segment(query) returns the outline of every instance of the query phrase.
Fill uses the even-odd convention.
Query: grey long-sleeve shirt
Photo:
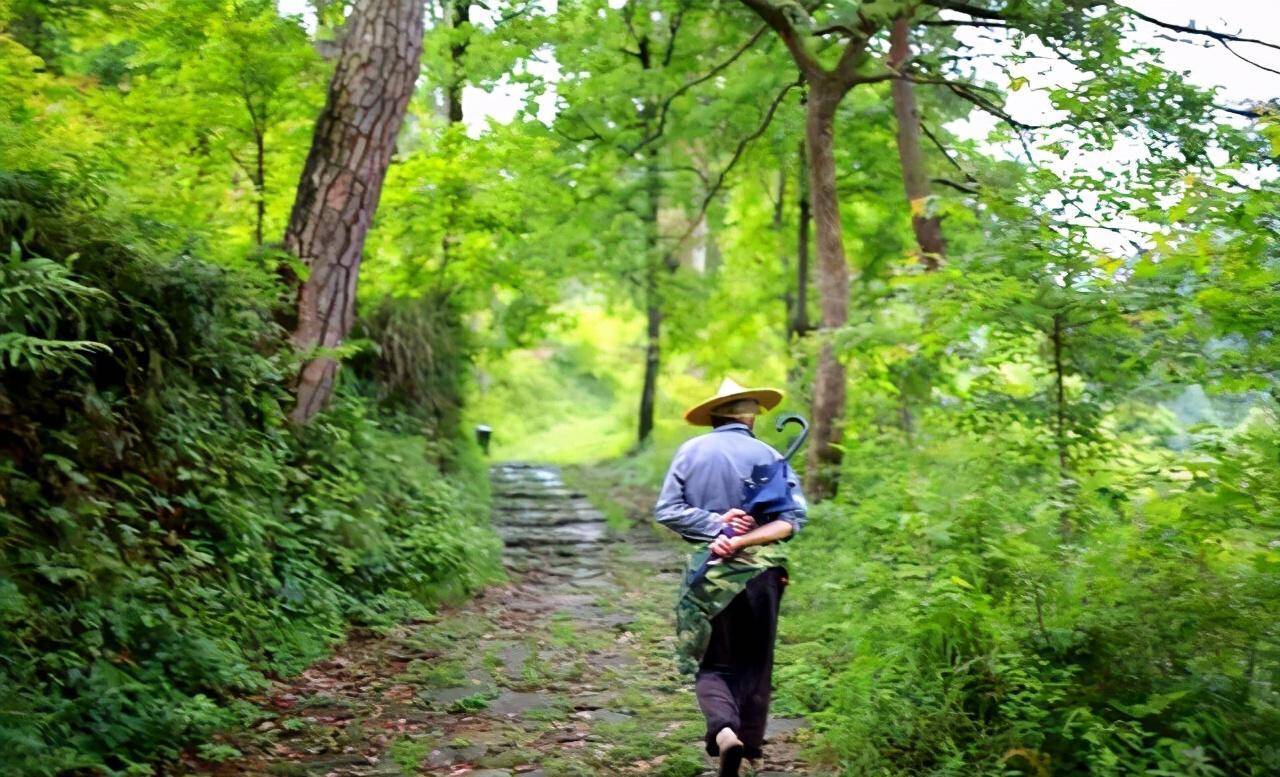
[[[661,523],[690,541],[709,541],[718,535],[723,522],[720,516],[731,508],[741,508],[744,486],[755,465],[771,463],[782,458],[776,450],[756,438],[745,424],[731,423],[689,440],[682,445],[674,456],[655,507],[655,517]],[[779,518],[792,524],[793,532],[798,532],[807,520],[804,497],[795,474],[788,464],[786,474],[794,499],[802,508],[782,514]]]

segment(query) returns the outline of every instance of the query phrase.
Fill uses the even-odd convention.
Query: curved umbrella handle
[[[794,423],[801,425],[801,431],[791,442],[786,451],[783,458],[788,461],[792,458],[793,454],[797,452],[807,438],[809,431],[809,423],[800,415],[796,413],[789,413],[780,417],[775,424],[775,430],[780,432],[787,424]]]

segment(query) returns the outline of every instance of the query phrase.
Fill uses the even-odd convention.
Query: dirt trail
[[[609,529],[601,512],[582,495],[568,488],[555,467],[505,463],[492,468],[494,524],[505,542],[504,558],[511,580],[428,622],[406,624],[385,635],[355,639],[289,683],[279,683],[263,701],[263,718],[253,730],[230,740],[245,756],[202,771],[215,774],[374,776],[431,775],[582,777],[601,775],[688,777],[711,774],[711,762],[700,752],[701,720],[688,681],[673,670],[671,605],[678,582],[681,549],[665,542],[645,524],[623,533]],[[798,720],[774,720],[763,777],[809,774],[796,759],[796,741],[807,733]]]

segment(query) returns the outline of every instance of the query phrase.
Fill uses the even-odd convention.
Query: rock
[[[603,708],[612,703],[617,697],[617,693],[612,691],[600,691],[576,694],[572,699],[572,704],[576,710],[594,710]]]
[[[488,704],[487,710],[490,714],[501,715],[519,715],[530,710],[554,706],[555,698],[548,694],[541,692],[520,692],[508,690],[503,690],[499,696]]]
[[[351,767],[367,765],[368,761],[364,756],[357,754],[342,754],[336,755],[322,756],[308,760],[303,763],[307,774],[327,774],[334,772],[345,774],[350,773]]]
[[[767,724],[766,731],[766,740],[770,740],[776,737],[783,736],[793,731],[808,726],[807,721],[802,718],[778,718],[770,717]]]
[[[634,615],[623,613],[617,613],[601,616],[598,620],[601,625],[621,630],[628,626],[635,623],[637,619]]]
[[[631,715],[606,709],[594,709],[592,710],[585,710],[575,713],[575,717],[596,722],[601,722],[607,724],[616,724],[632,721]]]
[[[478,743],[468,745],[457,750],[458,760],[462,761],[471,762],[483,757],[488,752],[489,748],[487,745]]]
[[[470,685],[427,690],[418,695],[425,700],[438,705],[448,705],[465,698],[485,692],[488,688],[482,685]]]
[[[601,669],[624,669],[629,667],[634,663],[631,658],[623,655],[608,655],[598,657],[591,660],[592,665]]]
[[[569,523],[553,527],[521,525],[500,525],[496,527],[506,545],[529,547],[541,545],[556,545],[564,543],[599,543],[607,540],[604,522],[593,521]]]
[[[497,654],[502,662],[505,673],[510,677],[518,677],[522,675],[524,667],[531,653],[530,648],[522,643],[503,647]]]

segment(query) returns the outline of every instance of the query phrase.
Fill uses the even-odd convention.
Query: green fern
[[[110,353],[110,347],[98,341],[61,337],[60,332],[71,326],[78,331],[83,329],[82,306],[106,299],[104,292],[73,280],[70,265],[76,257],[72,255],[64,264],[42,257],[24,257],[22,247],[13,240],[6,262],[0,265],[0,365],[37,371],[59,371],[76,364],[87,364],[90,353]]]

